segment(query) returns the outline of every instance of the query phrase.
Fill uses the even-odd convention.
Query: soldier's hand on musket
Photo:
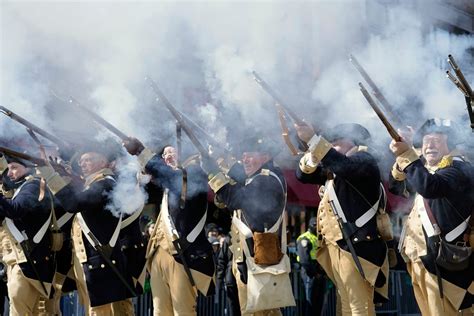
[[[407,151],[411,148],[411,145],[406,141],[405,141],[402,136],[402,141],[398,142],[394,140],[392,140],[389,147],[395,156],[398,156]]]
[[[314,136],[315,132],[314,130],[309,124],[305,123],[304,125],[302,124],[294,124],[294,126],[297,132],[298,137],[303,141],[307,143],[308,143],[313,136]]]
[[[145,148],[143,144],[137,138],[131,137],[127,137],[129,138],[124,139],[122,143],[126,150],[132,155],[139,155],[143,150]]]

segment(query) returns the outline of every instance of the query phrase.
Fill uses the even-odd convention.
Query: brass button
[[[100,268],[105,268],[105,265],[103,264],[99,265],[102,267]]]
[[[358,240],[358,238],[356,237],[352,240],[355,242],[359,241]]]
[[[91,269],[94,267],[91,265],[88,266],[90,270]]]
[[[112,260],[112,264],[116,264],[116,261],[114,260]]]
[[[45,260],[48,261],[49,259],[48,255],[47,257],[46,255]]]

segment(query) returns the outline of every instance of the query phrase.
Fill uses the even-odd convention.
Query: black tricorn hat
[[[457,127],[455,123],[449,119],[433,118],[427,120],[417,131],[414,136],[413,143],[415,147],[421,147],[423,142],[423,137],[427,134],[433,133],[437,133],[444,134],[448,136],[448,145],[450,148],[456,145],[456,133]]]
[[[251,136],[245,137],[238,145],[238,154],[241,154],[245,152],[253,152],[266,153],[273,157],[279,153],[280,149],[277,144],[272,138],[266,137],[262,135],[257,134]]]
[[[29,162],[19,158],[11,156],[6,155],[2,153],[0,153],[0,155],[3,155],[6,159],[8,163],[17,163],[24,166],[29,168],[34,166],[33,165],[33,164]]]
[[[333,127],[327,131],[324,136],[329,142],[333,142],[339,139],[345,138],[353,141],[355,145],[365,145],[371,136],[369,132],[366,128],[359,124],[355,123],[342,123],[344,124],[339,124]]]
[[[108,139],[105,141],[92,141],[82,145],[79,151],[81,155],[89,152],[93,152],[98,153],[102,155],[110,162],[116,160],[123,153],[123,149],[121,145],[116,141],[112,139]]]

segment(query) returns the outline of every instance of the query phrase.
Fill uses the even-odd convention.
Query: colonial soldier
[[[6,237],[3,243],[3,259],[8,268],[8,288],[10,303],[10,315],[30,315],[37,314],[40,297],[48,298],[50,294],[55,268],[50,246],[49,226],[51,221],[52,209],[52,200],[45,190],[45,185],[40,183],[40,179],[31,176],[31,170],[23,161],[10,159],[8,163],[4,155],[0,159],[0,174],[8,168],[7,176],[12,180],[15,190],[10,200],[0,195],[0,216],[5,219]],[[52,308],[47,300],[44,311],[48,314],[56,314],[60,312]]]
[[[301,266],[301,276],[305,286],[306,303],[305,314],[306,316],[315,315],[321,315],[325,293],[326,281],[324,272],[316,260],[316,252],[319,246],[319,242],[317,234],[317,221],[316,217],[312,217],[309,222],[307,231],[300,235],[297,239],[297,260]]]
[[[175,148],[166,145],[161,156],[144,147],[137,139],[131,138],[123,143],[130,154],[136,155],[145,172],[151,175],[154,183],[162,188],[164,192],[158,217],[147,248],[147,255],[154,309],[154,315],[196,315],[196,300],[198,291],[205,295],[212,294],[215,287],[213,282],[214,266],[212,247],[207,240],[204,231],[204,227],[207,215],[207,177],[196,159],[185,162],[182,167],[178,169],[178,158]]]
[[[286,220],[285,216],[286,196],[286,182],[280,169],[273,164],[273,156],[274,150],[271,143],[262,137],[253,137],[244,141],[242,148],[242,163],[235,163],[226,174],[220,172],[213,176],[209,182],[210,187],[217,195],[218,200],[234,211],[231,234],[231,244],[230,248],[233,254],[233,272],[237,281],[238,293],[242,315],[281,315],[279,307],[294,305],[294,300],[286,268]],[[253,273],[257,271],[264,273],[267,266],[273,267],[280,273],[280,279],[271,282],[279,289],[275,292],[257,279]],[[270,281],[272,276],[268,274]]]
[[[472,167],[461,158],[450,152],[454,148],[455,136],[450,120],[429,119],[415,135],[415,145],[422,145],[422,157],[420,158],[412,148],[409,139],[398,142],[392,141],[390,148],[397,158],[391,174],[391,190],[397,194],[406,194],[410,190],[416,192],[414,203],[403,230],[400,239],[399,249],[407,264],[407,269],[412,279],[416,299],[423,315],[457,315],[460,309],[471,307],[473,302],[474,272],[473,260],[467,256],[460,255],[458,259],[466,264],[459,263],[447,265],[441,253],[449,246],[464,243],[463,234],[467,230],[473,204],[469,197],[473,189],[469,171]]]
[[[136,282],[138,267],[134,266],[136,260],[140,261],[140,256],[144,256],[145,247],[136,217],[129,220],[123,215],[116,216],[107,208],[111,200],[111,193],[116,183],[115,176],[109,166],[113,156],[106,148],[91,144],[90,148],[85,149],[80,157],[79,164],[85,179],[84,188],[79,190],[62,178],[51,168],[39,168],[38,172],[46,179],[48,186],[69,212],[79,212],[74,219],[72,233],[74,256],[74,270],[79,294],[84,305],[91,315],[134,315],[134,309],[130,298],[142,289]],[[133,252],[135,258],[127,254],[130,248],[137,249]],[[144,265],[143,259],[142,270]]]
[[[325,185],[319,189],[322,196],[317,215],[317,229],[322,238],[315,257],[336,286],[341,302],[343,315],[375,315],[374,301],[387,297],[388,271],[387,247],[377,231],[376,216],[382,193],[380,172],[374,157],[367,151],[367,147],[359,146],[370,137],[368,130],[357,124],[341,124],[330,130],[326,138],[316,134],[310,126],[297,126],[298,136],[309,145],[309,151],[301,158],[297,172],[297,177],[301,182]]]

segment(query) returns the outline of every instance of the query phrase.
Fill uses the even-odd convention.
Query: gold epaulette
[[[261,169],[261,171],[260,175],[269,176],[270,176],[270,170],[268,169]]]

